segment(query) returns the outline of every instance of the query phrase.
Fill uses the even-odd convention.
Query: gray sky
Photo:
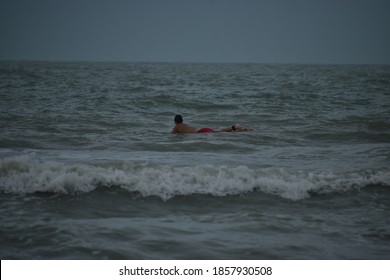
[[[213,62],[296,63],[371,63],[390,64],[390,0],[211,0],[0,0],[0,60],[24,59],[43,60],[121,61]]]

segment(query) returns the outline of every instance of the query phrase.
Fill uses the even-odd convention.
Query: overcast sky
[[[0,60],[24,60],[125,61],[210,62],[296,63],[371,63],[390,64],[390,0],[210,0],[0,0]]]

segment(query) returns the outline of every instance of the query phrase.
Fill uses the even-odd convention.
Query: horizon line
[[[251,64],[274,65],[357,65],[379,65],[386,66],[390,65],[390,63],[366,62],[261,62],[255,61],[251,62],[245,61],[200,61],[168,60],[120,60],[78,59],[23,59],[25,58],[17,59],[6,59],[0,58],[0,62],[42,62],[65,63],[122,63],[145,64]]]

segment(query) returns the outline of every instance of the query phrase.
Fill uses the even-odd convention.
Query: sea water
[[[0,69],[0,259],[390,259],[390,65],[301,65],[150,63],[15,62],[2,61]],[[185,122],[196,128],[208,127],[219,129],[238,124],[253,128],[253,132],[232,132],[176,135],[171,133],[175,114],[181,114]]]

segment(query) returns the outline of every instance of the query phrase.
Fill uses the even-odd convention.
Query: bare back
[[[186,124],[182,123],[178,124],[176,124],[172,130],[171,134],[172,133],[196,133],[197,131],[196,129]]]

